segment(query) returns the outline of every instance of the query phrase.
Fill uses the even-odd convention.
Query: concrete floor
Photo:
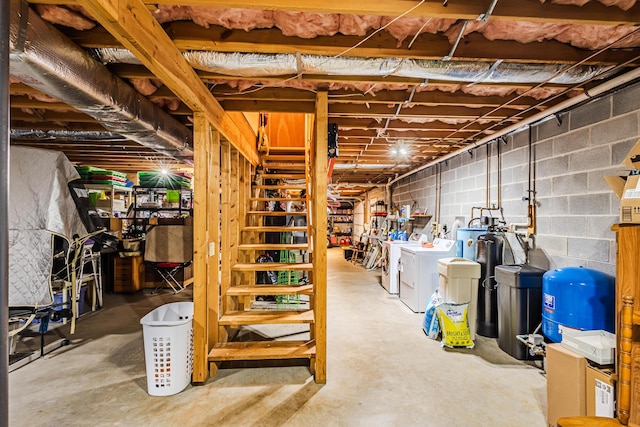
[[[326,385],[316,385],[306,366],[223,369],[203,386],[189,386],[179,394],[167,397],[153,397],[147,394],[142,332],[139,319],[156,306],[169,302],[189,298],[189,294],[150,296],[140,293],[133,295],[106,295],[105,309],[81,317],[70,344],[10,373],[10,425],[14,427],[107,425],[114,426],[387,426],[546,426],[546,381],[540,369],[516,360],[500,350],[494,339],[478,337],[475,348],[470,350],[449,350],[441,348],[440,343],[427,338],[421,329],[422,315],[413,313],[395,296],[389,295],[380,285],[380,273],[366,271],[345,261],[340,248],[329,249],[328,298],[328,380]],[[48,333],[50,340],[65,336],[66,325]],[[37,348],[37,340],[25,337],[19,346]]]

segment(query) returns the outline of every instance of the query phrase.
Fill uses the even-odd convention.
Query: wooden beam
[[[245,52],[271,54],[303,54],[327,56],[343,55],[347,48],[349,57],[374,58],[403,58],[425,60],[439,60],[448,55],[451,49],[451,43],[444,33],[432,34],[426,33],[418,35],[409,49],[410,38],[405,39],[401,44],[387,31],[378,32],[362,44],[362,36],[349,36],[345,35],[321,36],[310,39],[288,36],[284,36],[279,29],[255,29],[248,32],[243,30],[212,26],[205,28],[192,22],[178,21],[167,25],[166,30],[178,48],[185,51],[197,50],[223,52]],[[467,60],[493,62],[497,60],[520,63],[553,63],[572,64],[586,59],[592,52],[553,40],[524,44],[511,40],[489,40],[479,33],[472,33],[465,36],[455,53],[455,60]],[[619,63],[636,58],[639,49],[630,49],[623,51],[607,51],[586,63]]]
[[[634,25],[640,22],[640,4],[635,5],[626,11],[616,7],[607,7],[598,2],[590,2],[581,7],[570,5],[554,4],[546,3],[541,5],[538,1],[524,0],[510,0],[498,3],[491,16],[492,19],[503,20],[517,20],[539,22],[554,22],[562,24],[574,23],[615,25],[619,24]],[[297,11],[304,12],[388,16],[395,17],[407,12],[416,6],[417,2],[408,0],[361,0],[350,2],[338,0],[246,0],[242,2],[242,8],[282,11]],[[406,16],[462,20],[475,20],[489,9],[492,0],[458,0],[447,2],[440,1],[432,2],[425,2],[411,12]],[[149,5],[165,4],[230,8],[238,7],[236,0],[144,0]],[[57,0],[40,0],[49,3]]]
[[[386,118],[390,117],[394,118],[398,117],[413,118],[461,118],[465,119],[482,117],[487,114],[487,118],[494,119],[505,119],[519,113],[519,109],[502,108],[498,110],[484,107],[478,108],[471,108],[456,106],[435,107],[427,106],[417,106],[410,108],[402,108],[397,116],[396,113],[398,108],[394,106],[390,107],[378,104],[367,107],[359,104],[333,104],[329,106],[329,117],[371,117]]]
[[[76,3],[83,7],[104,27],[128,49],[156,76],[175,93],[179,95],[182,101],[193,111],[204,112],[209,120],[244,156],[255,164],[259,161],[255,141],[255,135],[246,119],[242,120],[237,116],[232,119],[210,93],[195,72],[169,38],[166,33],[140,0],[80,0]]]
[[[313,233],[315,240],[313,247],[313,282],[315,291],[314,300],[316,353],[314,374],[316,383],[326,383],[327,378],[326,365],[326,350],[327,274],[327,250],[324,242],[327,225],[327,190],[328,186],[327,171],[328,141],[328,92],[319,92],[316,99],[314,149],[312,153],[313,163],[313,179],[312,183],[314,228]]]

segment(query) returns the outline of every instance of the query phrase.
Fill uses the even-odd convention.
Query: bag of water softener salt
[[[444,301],[437,289],[431,296],[428,300],[425,311],[425,314],[423,322],[423,329],[425,333],[429,338],[433,339],[437,339],[440,333],[439,323],[436,311],[438,306]]]
[[[441,345],[452,348],[456,347],[473,348],[474,344],[472,340],[468,320],[468,304],[442,303],[437,308],[438,317],[442,334],[442,338]]]

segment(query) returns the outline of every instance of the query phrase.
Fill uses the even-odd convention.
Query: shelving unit
[[[139,219],[148,218],[153,216],[164,217],[178,217],[187,214],[191,215],[192,211],[192,189],[184,188],[174,190],[165,188],[156,188],[135,186],[133,194],[134,196],[134,219]],[[168,191],[179,191],[178,202],[169,203],[167,197]]]
[[[328,216],[328,236],[329,246],[334,246],[339,245],[340,240],[346,237],[352,238],[353,224],[353,208],[349,202],[341,202],[341,206],[333,209]]]
[[[104,201],[107,203],[99,203],[103,201],[99,200],[98,201],[96,208],[109,212],[111,217],[116,217],[125,215],[129,206],[132,202],[132,187],[117,186],[102,184],[84,184],[89,193],[100,191],[104,191],[109,197],[109,201]],[[123,204],[115,200],[123,200]],[[118,198],[115,196],[123,196],[122,198]]]

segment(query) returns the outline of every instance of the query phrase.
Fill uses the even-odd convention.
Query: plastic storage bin
[[[443,258],[438,261],[439,287],[439,291],[445,302],[462,303],[469,303],[468,316],[468,321],[470,328],[471,338],[475,340],[475,327],[477,314],[478,281],[480,277],[480,263],[463,258]]]
[[[163,305],[150,312],[140,320],[143,330],[148,394],[155,396],[166,396],[178,393],[184,389],[191,381],[193,361],[193,332],[192,321],[194,308],[192,302],[176,302]]]
[[[528,265],[500,265],[495,267],[495,277],[497,284],[498,296],[498,345],[502,350],[519,360],[533,359],[526,346],[516,338],[516,335],[532,334],[542,320],[542,313],[540,308],[542,303],[542,277],[545,271]]]

